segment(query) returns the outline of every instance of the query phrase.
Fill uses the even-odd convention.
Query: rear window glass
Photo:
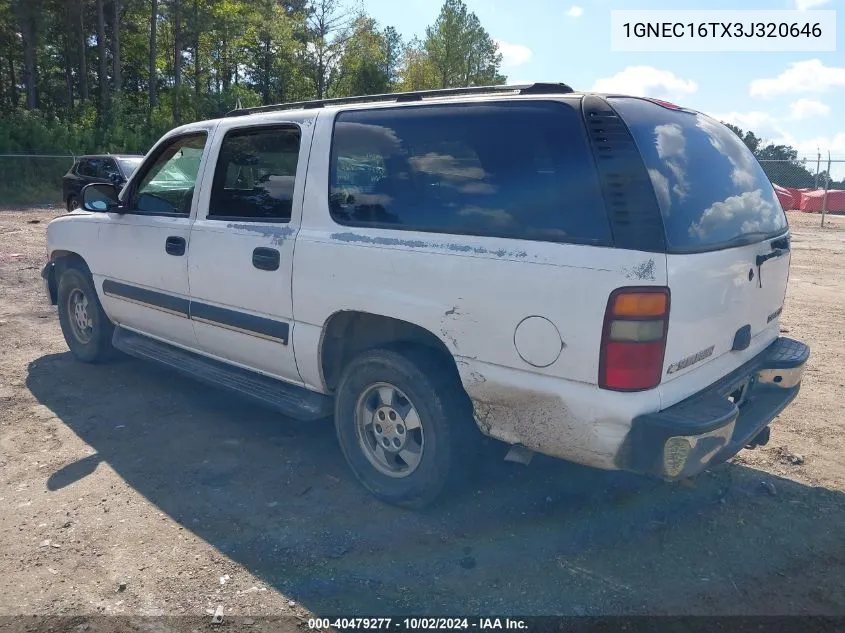
[[[332,146],[330,205],[333,218],[341,224],[566,242],[603,243],[610,240],[610,230],[598,182],[579,111],[566,103],[527,102],[433,105],[341,112],[336,120]]]
[[[656,193],[663,217],[670,251],[683,252],[712,250],[755,242],[783,232],[787,227],[785,215],[775,195],[772,185],[756,159],[740,139],[724,125],[702,114],[672,110],[641,99],[623,98],[610,98],[609,102],[625,121],[634,137],[647,168]]]

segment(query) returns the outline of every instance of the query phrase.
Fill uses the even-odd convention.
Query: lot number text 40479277
[[[347,630],[377,629],[399,631],[439,630],[525,630],[529,627],[524,620],[509,618],[451,618],[429,617],[394,618],[348,618],[333,617],[329,618],[312,618],[308,620],[308,629],[324,631],[330,629],[338,631]]]

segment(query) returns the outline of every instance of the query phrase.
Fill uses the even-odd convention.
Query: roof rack
[[[438,98],[456,96],[494,94],[500,93],[535,94],[564,94],[574,92],[571,87],[563,83],[532,83],[534,84],[505,85],[440,89],[356,96],[278,104],[248,108],[238,108],[227,113],[226,117],[232,117],[294,109],[310,109],[321,108],[326,106],[376,102],[385,102],[392,101],[397,103],[419,101],[428,98]]]

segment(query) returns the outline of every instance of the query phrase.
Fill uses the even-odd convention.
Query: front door
[[[107,220],[100,225],[99,242],[105,260],[100,273],[94,276],[104,308],[111,320],[123,326],[181,346],[196,347],[196,339],[189,317],[188,267],[187,263],[194,194],[209,133],[204,130],[173,137],[161,143],[139,169],[139,173],[122,195],[126,213],[120,214],[109,213]]]
[[[300,148],[310,146],[310,129],[291,124],[230,128],[215,146],[218,153],[213,181],[200,198],[197,220],[191,229],[191,250],[188,260],[191,301],[190,311],[200,350],[225,360],[287,381],[301,382],[296,366],[291,340],[293,322],[291,279],[294,242],[300,216],[307,156]]]

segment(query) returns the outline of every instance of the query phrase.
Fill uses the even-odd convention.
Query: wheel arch
[[[340,375],[347,363],[353,358],[364,351],[381,347],[416,346],[430,349],[443,359],[459,381],[460,377],[455,359],[443,340],[423,326],[402,319],[356,310],[341,310],[332,314],[326,321],[322,329],[319,350],[320,373],[324,385],[329,393],[333,393],[337,386]]]
[[[84,258],[76,252],[62,249],[56,249],[51,252],[48,264],[44,273],[44,277],[47,283],[52,304],[56,306],[58,297],[58,283],[62,273],[68,268],[74,266],[80,268],[90,275],[90,270]]]

